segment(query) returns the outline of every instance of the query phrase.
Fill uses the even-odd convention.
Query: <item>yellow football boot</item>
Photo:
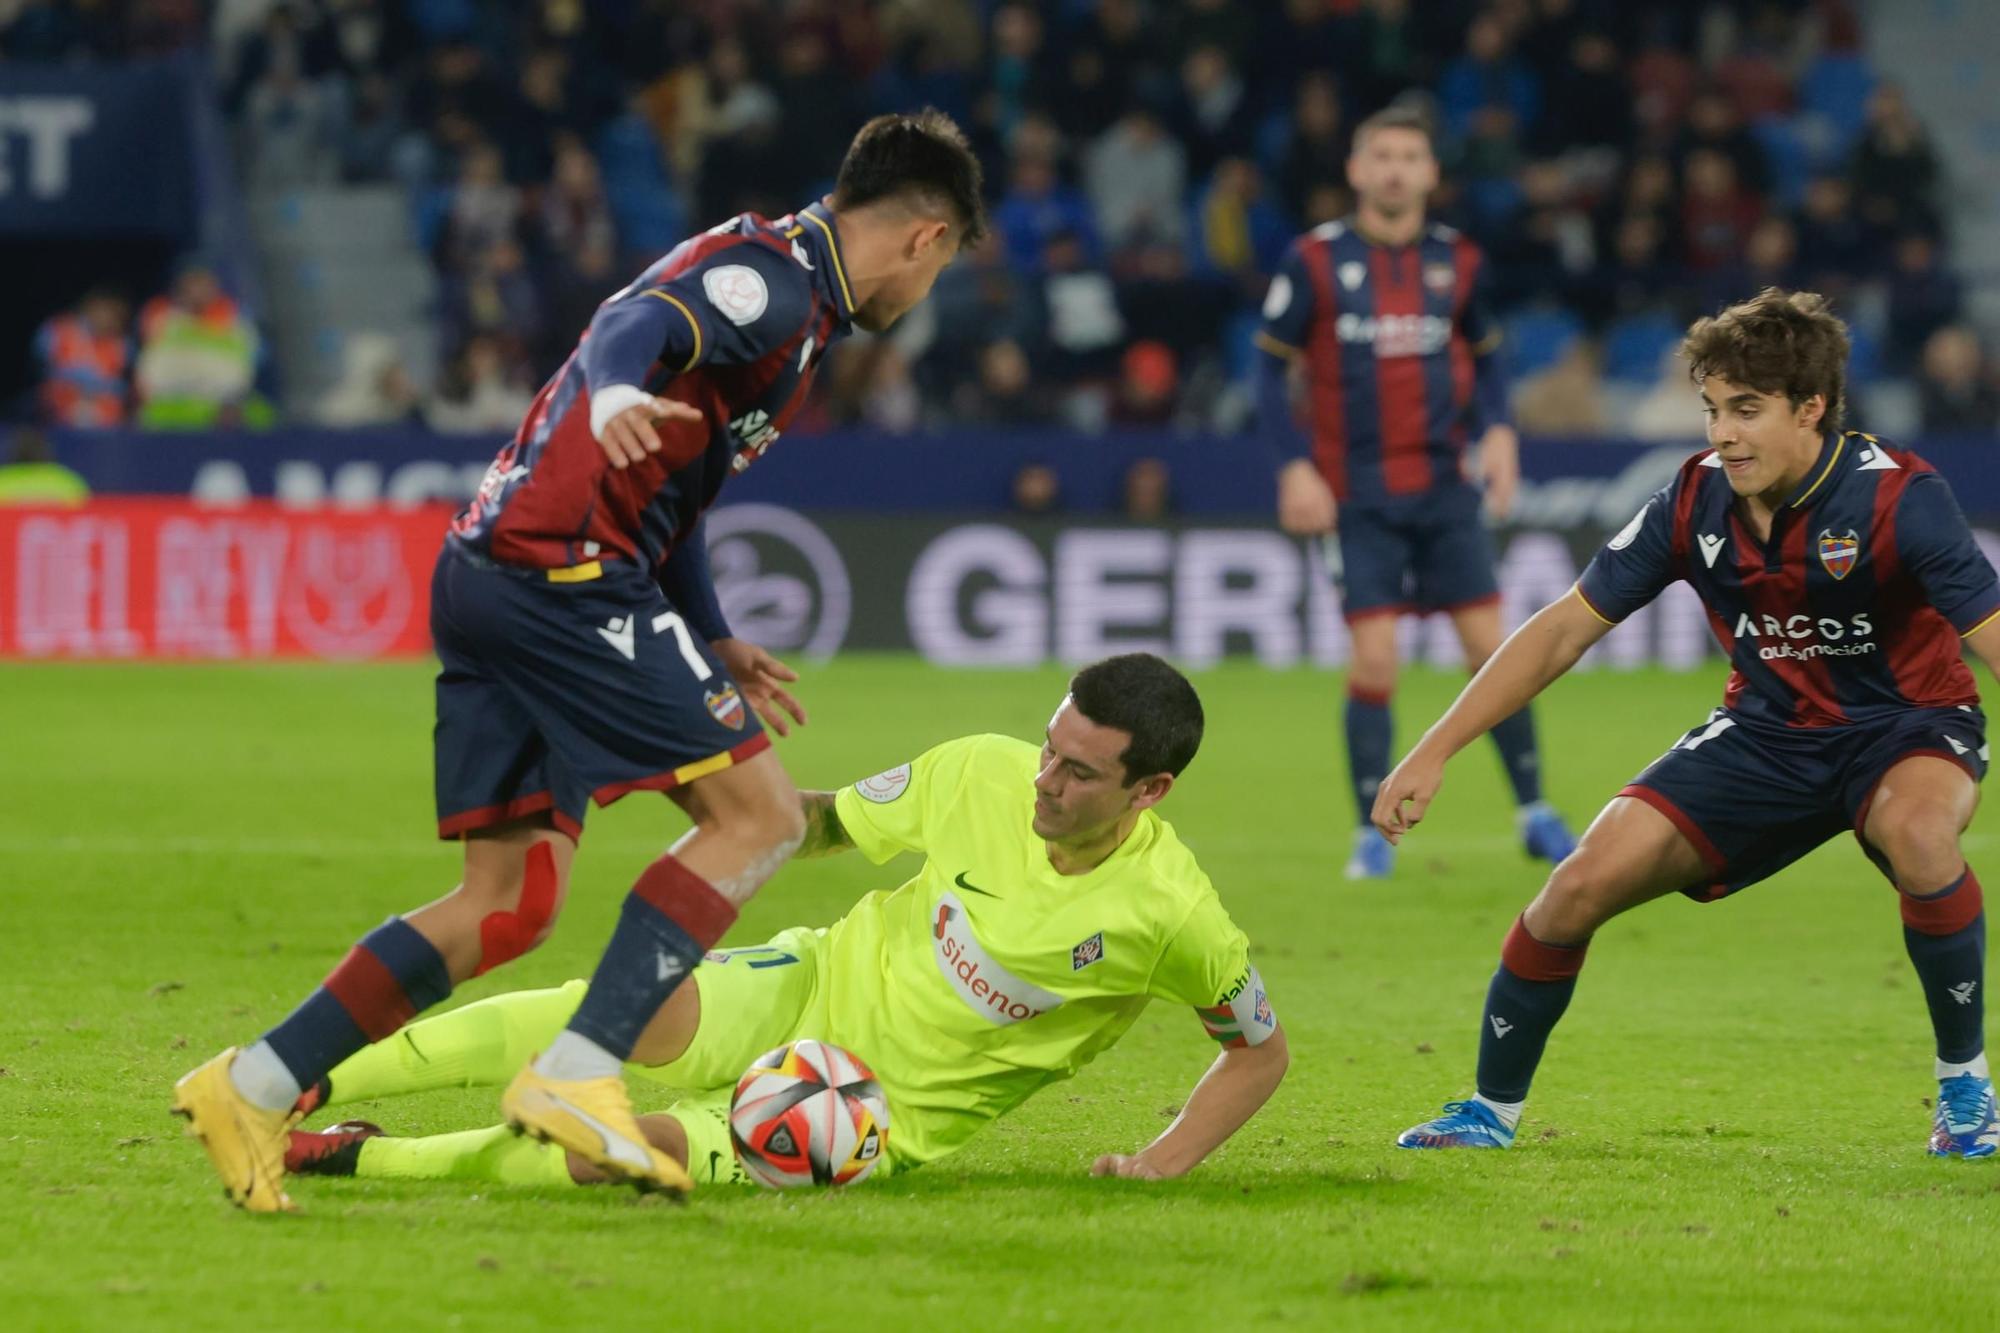
[[[292,1111],[262,1109],[243,1097],[232,1082],[229,1071],[238,1049],[232,1046],[177,1081],[172,1112],[190,1121],[187,1133],[201,1142],[231,1202],[250,1212],[289,1212],[297,1210],[283,1189],[284,1160]]]
[[[623,1081],[615,1076],[584,1080],[554,1080],[537,1073],[531,1061],[515,1078],[502,1096],[502,1112],[511,1129],[542,1142],[551,1143],[584,1158],[616,1180],[632,1184],[642,1192],[661,1192],[679,1203],[693,1188],[693,1180],[678,1163],[649,1144],[634,1117]]]

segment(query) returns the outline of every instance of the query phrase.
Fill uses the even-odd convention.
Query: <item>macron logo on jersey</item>
[[[1041,989],[1011,974],[989,955],[974,935],[963,902],[953,892],[942,893],[933,929],[933,953],[941,973],[963,1001],[991,1025],[1004,1026],[1040,1016],[1063,1003],[1062,997]]]

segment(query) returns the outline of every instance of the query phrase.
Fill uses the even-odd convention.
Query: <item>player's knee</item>
[[[1888,859],[1898,884],[1906,892],[1920,894],[1932,892],[1956,877],[1964,863],[1957,820],[1952,812],[1930,806],[1896,811],[1883,820],[1873,839]]]
[[[1350,662],[1347,685],[1350,695],[1371,700],[1386,700],[1393,696],[1398,676],[1398,665],[1393,654],[1386,655],[1356,656]]]
[[[1616,914],[1622,891],[1616,874],[1604,862],[1581,851],[1566,858],[1552,872],[1542,891],[1528,910],[1528,923],[1536,938],[1549,944],[1566,945],[1585,942],[1602,924]]]

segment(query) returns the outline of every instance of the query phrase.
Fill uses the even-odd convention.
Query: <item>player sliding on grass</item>
[[[1990,1157],[2000,1145],[2000,1125],[1983,1045],[1984,922],[1980,884],[1959,847],[1988,761],[1983,717],[1960,639],[1992,670],[2000,667],[2000,581],[1977,548],[1945,480],[1913,453],[1840,428],[1848,333],[1818,295],[1770,290],[1692,325],[1684,346],[1714,447],[1692,458],[1596,556],[1572,592],[1522,625],[1383,784],[1372,820],[1394,842],[1415,827],[1439,789],[1447,759],[1564,674],[1595,641],[1679,578],[1694,586],[1733,665],[1722,705],[1612,799],[1507,935],[1481,1023],[1476,1095],[1397,1139],[1407,1148],[1508,1147],[1548,1037],[1567,1006],[1593,933],[1621,911],[1675,891],[1710,902],[1767,877],[1849,828],[1898,890],[1907,950],[1922,983],[1935,1034],[1939,1089],[1930,1153]]]
[[[443,667],[437,681],[436,790],[440,836],[466,839],[463,882],[444,898],[371,931],[292,1015],[245,1051],[227,1050],[177,1084],[175,1110],[189,1118],[233,1202],[257,1212],[289,1209],[280,1173],[294,1102],[339,1061],[447,997],[454,985],[531,950],[554,925],[589,801],[603,806],[634,790],[669,791],[695,827],[637,877],[584,1004],[502,1097],[508,1121],[644,1188],[689,1189],[682,1167],[647,1146],[630,1110],[619,1072],[646,1024],[803,836],[796,792],[757,722],[759,712],[781,734],[804,714],[782,685],[797,677],[761,650],[729,634],[709,573],[700,520],[727,478],[757,461],[800,407],[825,349],[855,326],[880,331],[924,298],[946,262],[983,232],[978,162],[949,118],[929,112],[871,120],[854,139],[829,198],[775,222],[745,213],[681,245],[600,307],[577,350],[541,393],[448,535],[432,587],[431,629]]]
[[[668,1002],[632,1053],[648,1075],[693,1095],[641,1123],[653,1145],[704,1181],[743,1180],[726,1123],[731,1089],[758,1054],[807,1036],[850,1048],[873,1068],[892,1105],[886,1167],[903,1170],[950,1153],[1040,1088],[1072,1074],[1122,1037],[1153,996],[1192,1006],[1224,1050],[1172,1125],[1140,1153],[1098,1157],[1092,1173],[1157,1179],[1186,1172],[1245,1123],[1278,1086],[1288,1064],[1287,1047],[1245,943],[1190,853],[1155,811],[1197,749],[1204,720],[1194,688],[1161,659],[1136,653],[1099,662],[1076,675],[1041,748],[999,735],[963,738],[837,793],[804,792],[805,855],[855,848],[879,864],[906,850],[927,856],[920,873],[895,891],[870,893],[830,929],[792,928],[760,946],[712,952]],[[320,1093],[330,1105],[437,1087],[498,1083],[564,1024],[587,994],[581,980],[560,988],[501,995],[420,1023],[340,1064]],[[420,1139],[375,1138],[368,1129],[292,1134],[291,1169],[332,1174],[540,1182],[602,1179],[588,1160],[515,1138],[501,1127]]]

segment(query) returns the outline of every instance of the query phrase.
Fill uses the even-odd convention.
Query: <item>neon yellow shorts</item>
[[[825,930],[795,926],[762,945],[712,951],[692,975],[700,995],[701,1015],[695,1036],[681,1056],[663,1067],[633,1067],[640,1076],[689,1093],[664,1110],[686,1131],[689,1148],[689,1171],[698,1184],[748,1181],[734,1151],[727,1117],[736,1082],[759,1056],[801,1038],[838,1040],[829,1033],[824,968]],[[872,1174],[883,1177],[893,1169],[887,1154]],[[892,1112],[890,1137],[893,1144],[895,1116]]]

